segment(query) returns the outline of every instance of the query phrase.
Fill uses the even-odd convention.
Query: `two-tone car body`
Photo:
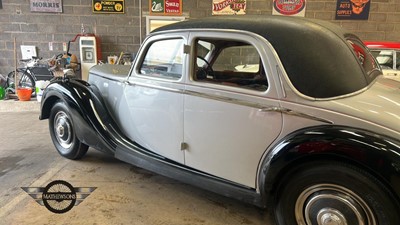
[[[48,119],[51,137],[60,154],[71,159],[81,158],[86,152],[89,146],[110,153],[119,159],[175,179],[262,207],[272,205],[277,224],[349,224],[353,225],[400,224],[399,208],[400,184],[400,83],[384,78],[376,60],[356,36],[331,23],[311,19],[273,16],[243,16],[237,17],[216,17],[180,22],[160,28],[148,36],[142,45],[131,67],[112,65],[101,65],[91,68],[88,82],[66,78],[53,81],[44,91],[40,119]]]

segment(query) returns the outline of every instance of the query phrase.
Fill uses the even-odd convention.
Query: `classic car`
[[[272,207],[278,225],[306,224],[400,225],[400,83],[383,77],[378,63],[358,37],[329,22],[311,19],[274,16],[245,16],[235,17],[223,16],[184,21],[158,28],[145,39],[131,67],[116,65],[99,65],[90,69],[88,82],[65,77],[54,81],[44,90],[40,119],[49,119],[50,135],[57,151],[67,159],[80,159],[90,147],[106,152],[123,161],[196,186],[261,207]]]
[[[372,53],[376,58],[382,69],[384,75],[388,78],[394,79],[400,81],[400,42],[379,42],[365,41],[364,44],[369,48]]]

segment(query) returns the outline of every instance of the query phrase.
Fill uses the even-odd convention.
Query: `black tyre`
[[[75,133],[73,121],[71,119],[70,113],[68,108],[64,102],[59,101],[52,107],[50,116],[49,121],[49,125],[50,135],[53,142],[59,154],[69,159],[79,159],[83,157],[86,153],[88,149],[88,146],[80,142]]]
[[[400,224],[399,206],[395,199],[383,184],[369,174],[351,166],[343,164],[326,162],[328,163],[315,163],[312,165],[307,165],[297,168],[287,175],[279,186],[278,197],[276,202],[275,213],[277,224],[282,225],[292,225],[296,224],[309,225],[322,225],[333,224],[356,225],[396,225]]]
[[[19,81],[17,87],[27,87],[31,88],[33,93],[34,93],[35,89],[35,81],[31,75],[29,74],[24,70],[17,69],[17,80]],[[11,71],[7,76],[7,87],[11,87],[14,91],[16,87],[15,82],[15,71]]]

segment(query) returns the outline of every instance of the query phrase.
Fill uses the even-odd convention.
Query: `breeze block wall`
[[[109,55],[118,55],[122,52],[131,53],[137,52],[141,40],[145,39],[146,29],[146,18],[149,14],[149,0],[125,0],[125,14],[92,14],[92,0],[63,0],[63,13],[38,13],[30,12],[29,0],[2,0],[2,9],[0,9],[0,74],[6,76],[14,67],[14,37],[16,41],[17,59],[21,59],[20,45],[36,45],[39,57],[47,58],[63,52],[63,43],[73,39],[80,32],[82,23],[88,33],[95,33],[101,38],[103,61]],[[327,20],[337,24],[355,33],[363,40],[390,41],[400,41],[400,0],[371,0],[369,20],[335,20],[335,13],[337,0],[307,0],[306,17]],[[211,16],[212,0],[183,0],[183,16],[190,18],[197,18]],[[272,0],[247,0],[247,15],[272,15]],[[71,43],[71,52],[79,57],[78,42]],[[53,46],[53,51],[49,51],[49,41]]]

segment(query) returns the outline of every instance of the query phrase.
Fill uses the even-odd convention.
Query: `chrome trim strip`
[[[233,104],[255,108],[260,110],[268,106],[261,104],[253,102],[241,100],[233,98],[228,97],[220,96],[209,94],[202,93],[193,91],[185,90],[184,93],[188,95],[204,98]]]
[[[148,88],[152,88],[157,90],[161,90],[170,92],[184,94],[185,90],[181,89],[170,88],[166,87],[159,86],[151,84],[147,84],[139,83],[135,82],[125,81],[126,84],[130,86],[136,86]]]
[[[265,112],[278,112],[283,113],[289,115],[301,117],[317,121],[329,124],[334,124],[334,122],[329,120],[328,120],[318,117],[312,115],[294,111],[286,108],[280,107],[270,107],[266,108],[260,109],[260,111]]]
[[[308,114],[293,111],[293,110],[281,107],[271,106],[253,102],[227,97],[214,95],[212,94],[207,94],[194,91],[179,89],[171,88],[156,86],[156,85],[128,82],[127,83],[131,86],[137,86],[156,89],[170,92],[183,94],[193,96],[214,100],[228,103],[238,105],[254,108],[259,110],[259,112],[274,112],[283,113],[289,115],[301,117],[308,119],[317,121],[329,124],[334,124],[333,121],[328,120]]]
[[[279,79],[280,85],[282,91],[283,97],[284,98],[286,99],[287,98],[287,94],[285,88],[284,89],[284,84],[282,78],[283,75],[281,70],[279,66],[277,64],[276,66],[277,74]]]
[[[97,73],[95,73],[91,72],[90,74],[89,72],[89,75],[96,76],[107,80],[112,81],[120,82],[121,81],[117,78],[112,77]],[[121,80],[125,80],[128,75],[124,76],[121,76]]]
[[[90,105],[91,109],[92,107],[93,113],[94,113],[97,120],[97,122],[98,120],[104,130],[107,131],[107,126],[104,124],[102,119],[100,119],[101,117],[99,115],[93,102],[92,99],[89,99]]]

